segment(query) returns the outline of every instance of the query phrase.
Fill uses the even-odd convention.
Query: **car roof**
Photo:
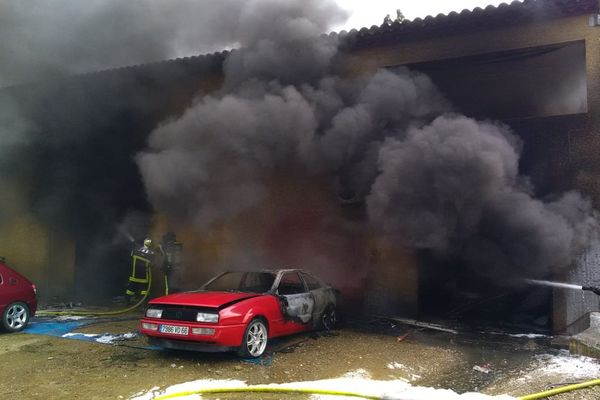
[[[237,270],[228,270],[225,272],[252,272],[271,273],[276,274],[288,272],[302,272],[307,273],[307,271],[302,269],[294,268],[285,268],[271,269],[263,268],[261,269]]]

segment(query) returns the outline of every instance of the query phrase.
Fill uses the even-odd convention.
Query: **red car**
[[[1,327],[8,332],[15,332],[23,330],[27,325],[30,318],[35,314],[37,307],[36,289],[35,285],[23,276],[10,268],[6,265],[4,259],[0,258],[0,313],[2,317],[1,322]]]
[[[294,269],[224,272],[212,279],[197,291],[178,293],[158,298],[150,301],[141,324],[141,332],[147,335],[150,343],[164,348],[203,351],[226,351],[237,350],[241,357],[259,357],[264,353],[269,339],[319,328],[330,329],[336,322],[336,291],[319,279],[306,271]]]

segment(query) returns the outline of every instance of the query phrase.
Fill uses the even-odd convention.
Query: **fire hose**
[[[161,395],[152,399],[157,400],[164,400],[199,394],[249,393],[275,393],[298,394],[307,394],[326,395],[355,397],[369,399],[379,399],[382,397],[366,394],[337,390],[309,388],[295,388],[277,387],[257,385],[257,386],[232,387],[228,388],[211,388],[191,390]],[[515,398],[518,400],[538,400],[565,393],[598,385],[600,385],[600,378],[588,381],[564,386]]]
[[[582,286],[582,290],[586,291],[590,291],[599,296],[600,296],[600,288],[598,287],[586,286]]]
[[[516,398],[519,400],[533,400],[542,399],[560,394],[591,387],[593,386],[600,385],[600,378],[580,383],[568,385],[548,390],[541,392],[528,395]]]
[[[65,311],[47,311],[43,310],[36,313],[38,316],[51,315],[81,316],[107,316],[124,314],[137,308],[145,302],[147,298],[151,288],[152,280],[152,276],[151,269],[149,269],[148,274],[148,285],[146,289],[145,293],[141,299],[135,304],[128,307],[124,309],[108,311],[81,310]]]
[[[275,393],[298,394],[305,394],[328,395],[336,396],[355,397],[367,399],[379,399],[382,397],[352,392],[322,389],[273,387],[265,386],[248,386],[244,387],[216,388],[200,389],[169,394],[164,395],[154,398],[154,400],[163,400],[199,394],[213,394],[236,393]]]

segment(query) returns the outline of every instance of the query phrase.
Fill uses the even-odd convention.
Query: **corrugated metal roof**
[[[506,25],[512,25],[532,22],[537,20],[548,19],[577,15],[599,13],[598,0],[524,0],[523,2],[515,1],[509,4],[503,3],[497,6],[490,5],[484,8],[466,9],[460,12],[454,12],[410,20],[396,21],[389,25],[385,24],[348,32],[332,33],[328,36],[343,38],[348,41],[347,45],[354,48],[368,46],[376,42],[380,43],[393,40],[412,39],[421,36],[428,36],[474,30]]]
[[[385,24],[368,28],[364,27],[358,30],[335,32],[322,36],[334,39],[340,38],[344,49],[354,49],[366,47],[371,45],[404,40],[410,40],[425,36],[433,36],[505,25],[511,25],[531,22],[537,20],[563,17],[567,16],[598,13],[599,9],[598,0],[524,0],[523,2],[515,1],[509,4],[503,3],[497,6],[490,5],[484,8],[478,8],[434,16],[428,16],[423,19],[405,20],[401,23],[397,21],[389,25]],[[100,74],[131,72],[143,70],[160,70],[177,65],[182,65],[192,69],[201,65],[221,63],[229,53],[228,51],[214,53],[128,66],[84,73],[73,75],[77,77],[95,77]],[[7,86],[0,89],[7,89],[12,86]]]

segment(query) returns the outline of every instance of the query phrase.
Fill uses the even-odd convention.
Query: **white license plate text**
[[[189,329],[188,327],[182,326],[162,325],[160,327],[160,331],[161,333],[165,333],[181,335],[188,335]]]

